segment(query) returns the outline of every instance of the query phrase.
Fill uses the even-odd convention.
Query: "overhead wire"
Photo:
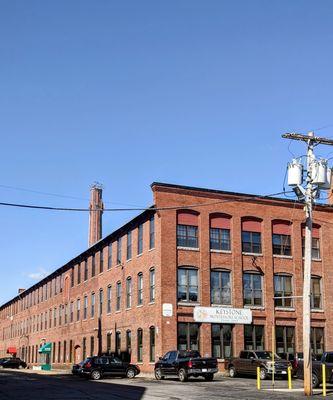
[[[132,211],[153,211],[174,210],[201,207],[219,204],[230,202],[238,202],[245,201],[253,199],[267,199],[271,198],[275,196],[283,195],[288,192],[283,191],[275,193],[266,195],[259,196],[253,195],[247,196],[237,199],[238,198],[220,200],[212,202],[204,203],[200,203],[189,205],[174,206],[162,207],[144,207],[122,208],[105,208],[101,211],[105,212]],[[102,209],[79,208],[59,207],[47,206],[43,206],[27,204],[14,203],[4,202],[0,202],[0,206],[14,207],[21,208],[36,209],[54,211],[66,211],[81,212],[100,211]]]

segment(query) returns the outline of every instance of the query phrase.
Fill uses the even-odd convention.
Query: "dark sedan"
[[[6,357],[8,358],[4,358],[0,359],[0,367],[5,368],[12,368],[16,369],[21,368],[27,368],[27,364],[22,360],[20,358],[12,357]]]
[[[83,362],[82,366],[78,370],[78,375],[87,377],[94,380],[98,380],[104,377],[109,377],[113,376],[126,377],[132,379],[141,372],[138,366],[122,360],[117,357],[104,355],[106,356],[99,356],[89,357]]]

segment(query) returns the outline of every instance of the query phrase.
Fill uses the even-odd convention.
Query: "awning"
[[[45,343],[42,347],[39,348],[38,352],[41,353],[50,353],[52,349],[52,343],[48,342],[49,343]]]
[[[11,347],[7,348],[7,354],[16,354],[17,352],[16,347]]]

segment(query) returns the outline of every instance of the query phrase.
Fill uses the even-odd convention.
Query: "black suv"
[[[103,377],[112,376],[118,376],[130,378],[133,378],[141,372],[138,366],[122,360],[115,356],[108,356],[106,355],[98,357],[98,356],[89,357],[85,360],[80,369],[79,367],[78,375],[93,379],[94,380],[98,380]]]

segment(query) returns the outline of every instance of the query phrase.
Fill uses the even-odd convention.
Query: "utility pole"
[[[311,275],[312,253],[312,216],[314,199],[319,193],[320,188],[326,189],[330,186],[331,180],[331,170],[327,168],[327,161],[325,160],[319,165],[315,159],[313,150],[315,145],[322,144],[329,145],[333,145],[333,140],[314,136],[314,132],[309,132],[308,135],[293,133],[289,133],[282,135],[283,138],[307,142],[306,185],[305,191],[301,184],[303,179],[301,176],[300,184],[288,183],[292,186],[294,186],[294,190],[300,199],[304,200],[306,221],[305,224],[305,239],[303,281],[303,342],[304,364],[304,393],[307,397],[312,395],[312,367],[311,344]],[[325,179],[319,178],[319,172],[324,172]],[[321,171],[318,170],[322,167]]]

